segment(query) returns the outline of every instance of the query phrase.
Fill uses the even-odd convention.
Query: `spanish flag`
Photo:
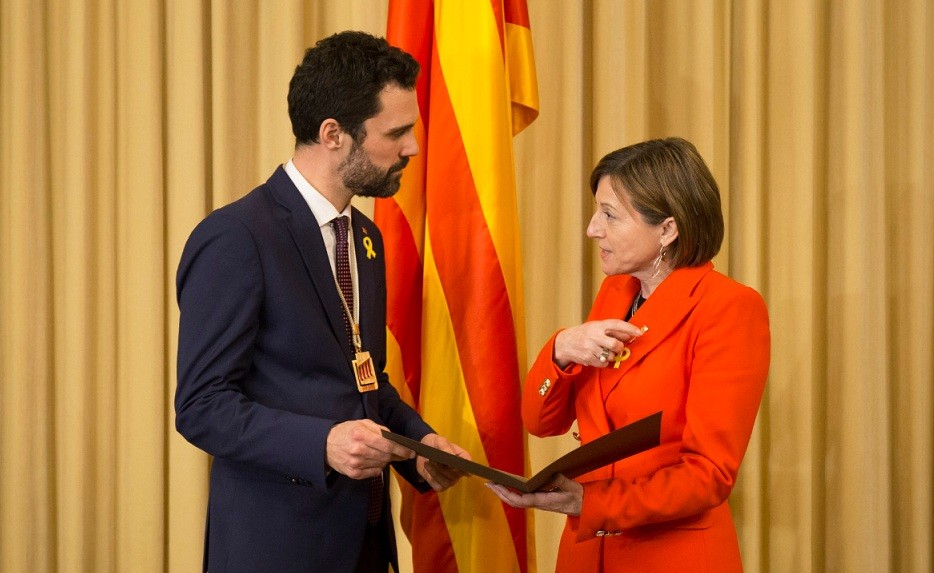
[[[422,65],[417,87],[421,117],[416,128],[421,150],[404,172],[401,190],[394,198],[376,201],[375,217],[386,242],[387,271],[389,376],[399,391],[437,431],[468,450],[476,461],[516,474],[527,475],[527,447],[520,416],[520,384],[525,365],[523,294],[512,138],[538,115],[538,95],[526,0],[390,0],[387,39],[414,56]],[[403,485],[403,526],[413,546],[415,572],[524,572],[535,571],[532,514],[503,505],[477,478],[466,478],[445,493],[417,495]]]

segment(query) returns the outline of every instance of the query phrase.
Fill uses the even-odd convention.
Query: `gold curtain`
[[[715,265],[764,294],[772,317],[773,360],[767,392],[732,502],[748,572],[824,571],[931,572],[934,517],[934,343],[934,3],[929,0],[738,1],[652,0],[529,0],[542,100],[541,116],[517,138],[517,170],[526,277],[527,340],[533,353],[557,327],[582,321],[602,277],[583,232],[592,207],[585,181],[595,161],[610,150],[651,137],[681,135],[695,142],[721,184],[729,234]],[[173,275],[187,234],[208,211],[243,195],[289,157],[293,142],[284,103],[288,80],[305,47],[330,32],[351,28],[384,34],[387,8],[383,0],[129,0],[0,0],[0,571],[192,571],[200,567],[209,459],[175,433],[172,404],[177,328]],[[538,567],[551,571],[561,518],[537,512]],[[533,470],[573,446],[569,438],[531,439]]]

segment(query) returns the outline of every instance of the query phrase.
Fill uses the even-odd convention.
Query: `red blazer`
[[[727,502],[752,431],[767,377],[770,349],[767,309],[759,294],[717,272],[710,262],[699,267],[678,269],[665,279],[630,321],[649,330],[630,345],[631,355],[617,367],[595,368],[572,364],[562,371],[552,361],[555,336],[544,346],[526,378],[522,404],[522,417],[529,432],[540,437],[565,434],[576,419],[582,444],[643,417],[662,410],[661,446],[579,477],[585,488],[581,516],[568,518],[560,544],[557,571],[578,572],[597,571],[708,571],[725,572],[742,570],[737,538]],[[624,274],[605,278],[588,319],[623,318],[639,288],[639,281]]]

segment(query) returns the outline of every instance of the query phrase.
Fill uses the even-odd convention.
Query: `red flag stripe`
[[[527,6],[525,0],[503,0],[504,10],[504,18],[506,23],[522,26],[526,28],[530,28],[530,23]]]
[[[411,228],[403,212],[396,201],[385,201],[374,220],[382,231],[385,243],[393,246],[385,249],[386,266],[394,271],[386,273],[387,308],[392,309],[387,315],[386,324],[399,345],[406,382],[414,398],[414,406],[418,406],[421,377],[421,331],[420,327],[422,312],[422,263]]]
[[[416,406],[419,402],[421,378],[421,332],[423,263],[420,252],[424,241],[422,224],[417,225],[418,237],[395,199],[376,200],[374,220],[384,236],[384,244],[391,245],[387,250],[387,327],[399,345],[402,359],[402,369]],[[423,130],[427,129],[429,113],[430,62],[434,29],[433,20],[433,3],[422,0],[391,0],[387,25],[387,38],[390,43],[404,50],[416,59],[421,67],[416,87]],[[423,157],[414,159],[403,176],[424,183],[424,173],[411,173],[418,168],[424,171],[427,162]],[[424,184],[409,186],[418,188],[424,202]],[[423,211],[408,216],[424,217]]]
[[[416,86],[421,117],[426,129],[429,109],[430,62],[434,32],[434,13],[433,2],[422,0],[390,0],[386,39],[392,44],[402,49],[414,57],[422,65]]]
[[[505,23],[503,3],[501,0],[490,0],[494,19],[496,24],[500,42],[501,50],[501,54],[505,57],[506,51],[505,32],[504,27]]]
[[[458,568],[452,542],[447,527],[437,493],[430,491],[415,498],[413,506],[413,522],[418,523],[419,527],[413,527],[411,538],[413,548],[417,548],[413,553],[413,571],[437,572],[446,571],[458,571]]]

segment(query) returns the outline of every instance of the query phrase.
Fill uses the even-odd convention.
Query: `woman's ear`
[[[660,239],[661,244],[663,247],[667,247],[677,239],[678,235],[678,231],[677,224],[673,217],[669,217],[661,222],[662,233]]]
[[[328,118],[323,121],[319,128],[319,140],[327,149],[339,149],[343,143],[345,134],[342,130],[340,124],[334,118]]]

